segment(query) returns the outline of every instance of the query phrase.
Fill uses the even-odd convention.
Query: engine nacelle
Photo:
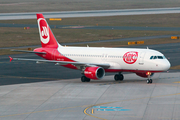
[[[94,66],[96,67],[86,67],[85,71],[84,69],[84,74],[87,78],[94,79],[100,79],[104,77],[105,73],[104,69],[100,67]]]
[[[137,73],[135,74],[141,77],[147,78],[148,76],[148,74],[146,73]],[[150,76],[153,76],[155,74],[153,73],[152,72]]]

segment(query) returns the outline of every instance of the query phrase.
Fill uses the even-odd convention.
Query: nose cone
[[[167,60],[163,63],[162,69],[163,68],[164,71],[167,71],[171,66],[170,62]]]

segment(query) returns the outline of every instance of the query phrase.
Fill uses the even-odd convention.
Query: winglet
[[[10,63],[13,59],[13,58],[9,56],[10,60]]]

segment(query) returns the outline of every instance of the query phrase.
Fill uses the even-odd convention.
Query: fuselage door
[[[144,63],[144,57],[146,52],[141,52],[139,58],[139,65],[143,65]]]

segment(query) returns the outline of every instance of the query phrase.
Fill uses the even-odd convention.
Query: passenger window
[[[151,56],[150,59],[153,59],[153,56]]]

